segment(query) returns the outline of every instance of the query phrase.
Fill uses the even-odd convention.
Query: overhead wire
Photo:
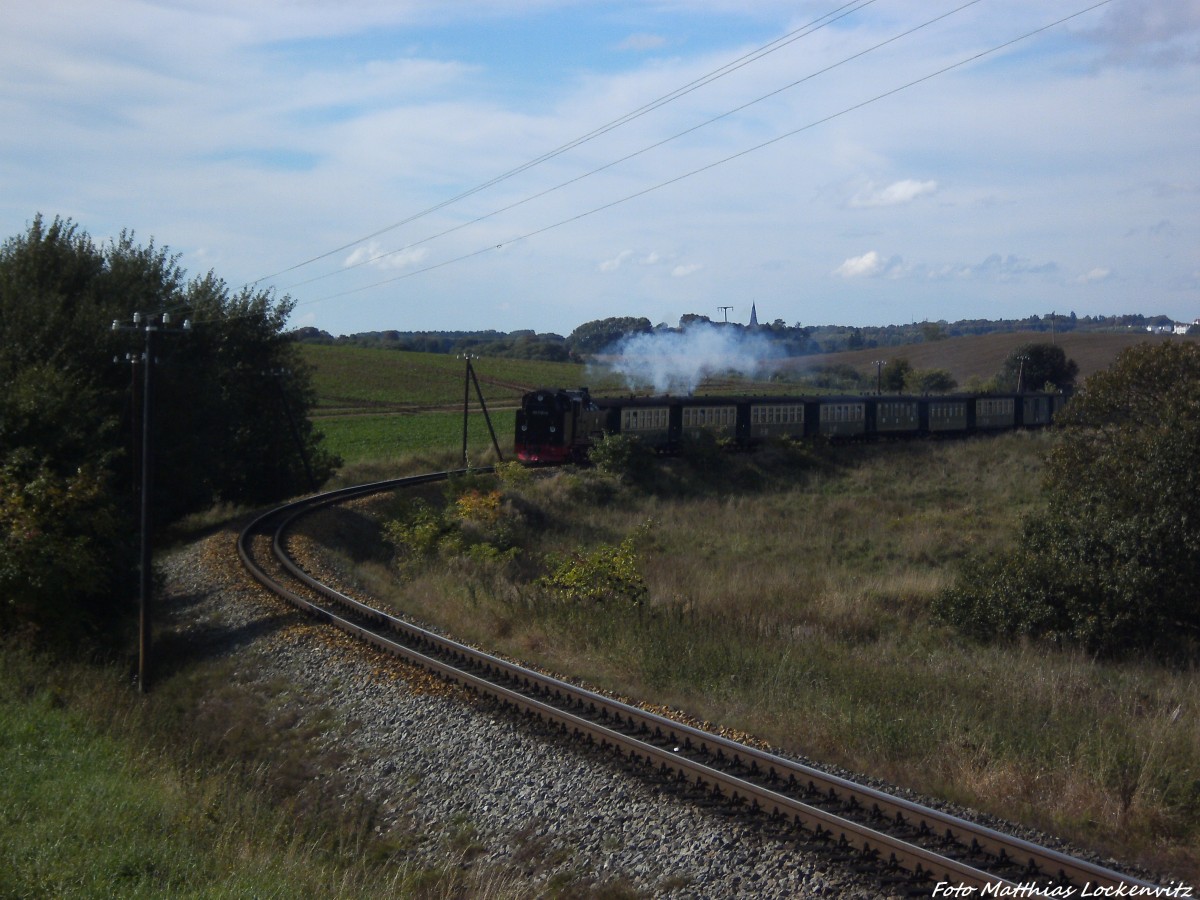
[[[251,285],[275,278],[327,258],[420,219],[500,183],[608,133],[797,41],[878,1],[876,0],[853,0],[765,44],[652,101],[560,146],[471,188],[388,226],[278,271],[254,280]]]
[[[862,57],[958,13],[983,0],[969,0],[963,4],[805,76],[736,107],[587,172],[482,215],[402,246],[341,267],[330,272],[288,285],[284,290],[288,290],[327,279],[412,249],[519,207],[619,165],[736,114]]]
[[[450,266],[534,237],[613,208],[711,170],[844,116],[991,55],[1109,4],[1114,0],[1101,0],[1084,8],[1015,37],[935,70],[908,82],[764,141],[730,155],[553,223],[452,258],[362,286],[298,303],[304,306],[352,295]],[[959,9],[979,1],[973,0]]]

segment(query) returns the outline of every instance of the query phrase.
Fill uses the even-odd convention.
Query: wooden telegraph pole
[[[144,336],[145,346],[141,361],[143,376],[142,392],[140,480],[140,524],[138,682],[139,691],[145,693],[149,688],[151,657],[152,549],[153,424],[152,419],[154,396],[154,375],[158,335],[164,334],[178,334],[190,332],[191,322],[185,319],[182,329],[171,329],[169,315],[164,312],[157,323],[151,319],[144,321],[141,313],[135,313],[131,325],[122,325],[115,319],[112,324],[112,331],[141,332]]]

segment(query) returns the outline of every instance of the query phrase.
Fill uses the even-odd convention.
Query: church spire
[[[751,314],[748,326],[750,328],[757,328],[759,324],[757,318],[756,308],[754,303],[752,302]]]

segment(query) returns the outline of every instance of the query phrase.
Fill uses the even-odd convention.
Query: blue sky
[[[100,242],[127,230],[174,250],[191,276],[212,270],[234,287],[254,282],[296,299],[292,322],[340,334],[366,330],[525,329],[566,333],[588,319],[632,315],[673,324],[686,312],[745,321],[754,302],[762,320],[853,325],[1037,314],[1163,313],[1190,323],[1200,309],[1200,0],[1113,0],[1087,12],[1090,0],[874,0],[811,2],[631,2],[338,0],[187,0],[111,3],[9,0],[0,42],[0,221],[3,237],[20,234],[35,215],[71,217]],[[531,163],[787,35],[796,39],[629,121],[530,167]],[[1082,14],[1031,37],[1022,36],[1076,13]]]

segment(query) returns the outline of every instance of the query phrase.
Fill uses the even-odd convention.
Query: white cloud
[[[1010,253],[1006,257],[999,254],[992,254],[979,263],[957,267],[953,273],[959,277],[983,279],[1004,282],[1016,280],[1029,275],[1051,275],[1059,271],[1055,262],[1035,263]]]
[[[667,261],[658,251],[650,251],[642,255],[630,249],[626,249],[609,259],[603,261],[596,267],[602,272],[610,272],[615,271],[628,263],[644,266],[654,266]]]
[[[697,263],[683,264],[675,266],[671,272],[672,277],[681,278],[689,276],[702,269],[704,265]]]
[[[343,261],[343,268],[366,266],[382,271],[393,271],[408,268],[420,263],[428,256],[428,249],[424,247],[409,248],[398,251],[385,251],[379,242],[371,241],[366,245],[358,247]]]
[[[872,250],[860,256],[848,258],[834,270],[833,274],[846,279],[873,277],[896,274],[902,266],[902,261],[895,256],[885,261],[877,251]]]
[[[906,179],[881,187],[871,182],[858,191],[850,200],[850,206],[854,208],[872,208],[893,206],[911,203],[919,197],[935,193],[938,186],[936,181],[921,181]]]
[[[616,270],[622,266],[633,254],[633,250],[623,250],[617,256],[599,263],[598,268],[601,272],[611,272]]]
[[[1110,269],[1098,267],[1090,270],[1076,279],[1079,284],[1089,284],[1103,282],[1111,279],[1114,276]]]

